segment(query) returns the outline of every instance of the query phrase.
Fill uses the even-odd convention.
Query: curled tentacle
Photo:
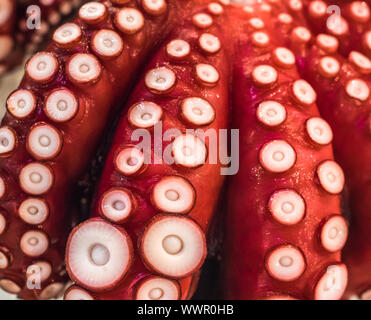
[[[226,219],[226,233],[222,280],[224,285],[225,297],[235,299],[341,299],[347,283],[347,270],[340,258],[340,251],[346,242],[347,224],[341,215],[339,194],[344,187],[344,176],[342,170],[333,159],[331,128],[319,115],[316,103],[317,94],[306,80],[301,79],[295,66],[296,60],[294,53],[286,47],[290,39],[279,39],[273,36],[273,41],[263,47],[251,38],[254,31],[250,31],[245,41],[240,41],[235,48],[233,94],[233,127],[240,129],[241,142],[240,149],[240,169],[237,175],[231,177],[229,193],[229,210]],[[272,35],[267,29],[263,28],[259,31]]]
[[[66,261],[68,273],[78,286],[85,288],[86,292],[75,287],[65,295],[66,299],[85,296],[97,299],[185,299],[191,297],[197,284],[199,272],[207,253],[205,234],[210,224],[223,179],[220,173],[220,161],[209,163],[215,151],[211,137],[203,138],[188,131],[192,128],[215,134],[227,127],[229,74],[227,49],[229,45],[222,36],[219,23],[224,21],[223,14],[211,17],[205,6],[201,6],[169,37],[149,64],[142,78],[129,99],[128,110],[119,123],[103,172],[96,197],[92,215],[101,217],[90,219],[74,229],[69,238],[66,253]],[[116,233],[126,231],[128,236],[124,239],[112,241],[112,237],[106,236],[92,225],[98,223]],[[163,145],[141,149],[135,137],[139,134],[146,134],[157,143],[161,140]],[[132,244],[132,250],[119,250],[125,241]],[[205,34],[204,25],[206,20],[209,25]],[[126,261],[121,263],[115,263],[114,259]]]
[[[369,171],[370,153],[370,113],[371,107],[370,93],[371,83],[368,68],[369,60],[364,56],[354,55],[346,59],[336,52],[325,52],[317,46],[313,46],[303,65],[301,72],[315,88],[318,95],[318,105],[322,116],[328,121],[335,133],[333,142],[336,158],[344,169],[350,197],[350,207],[352,214],[350,227],[349,240],[344,250],[344,259],[349,269],[349,285],[346,293],[346,297],[356,296],[362,299],[369,299],[368,292],[371,287],[370,269],[371,265],[371,251],[369,247],[371,240],[369,232],[370,224],[370,175]]]
[[[87,3],[79,9],[79,17],[74,21],[61,26],[54,34],[52,43],[42,52],[36,54],[27,62],[24,78],[19,88],[10,95],[6,105],[8,110],[0,129],[0,143],[1,169],[0,180],[2,231],[0,238],[3,266],[0,271],[1,287],[24,298],[49,298],[60,292],[66,277],[63,267],[64,251],[67,236],[75,216],[72,199],[75,184],[88,165],[110,116],[117,111],[116,103],[125,93],[140,66],[152,49],[176,22],[183,9],[179,9],[176,1],[167,1],[166,10],[154,16],[146,14],[141,29],[135,34],[123,34],[114,22],[123,6],[107,1]],[[144,14],[144,8],[133,0],[129,6]],[[48,263],[47,274],[40,262]]]

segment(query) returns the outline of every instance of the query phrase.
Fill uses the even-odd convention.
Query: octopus
[[[7,98],[7,111],[0,128],[0,288],[23,299],[50,299],[63,295],[65,300],[169,300],[190,299],[203,283],[198,284],[202,269],[208,256],[217,255],[220,268],[217,281],[209,286],[221,286],[219,299],[306,300],[371,299],[370,174],[371,97],[371,13],[368,1],[336,2],[297,0],[250,0],[238,4],[223,0],[182,0],[27,1],[21,6],[10,0],[0,0],[0,65],[3,73],[17,64],[17,55],[35,51],[27,61],[21,85]],[[235,174],[223,174],[228,146],[220,133],[238,129],[238,157],[239,168]],[[42,9],[41,28],[28,32],[21,14],[26,6],[35,5]],[[75,19],[62,18],[76,11]],[[212,242],[218,243],[215,255]]]

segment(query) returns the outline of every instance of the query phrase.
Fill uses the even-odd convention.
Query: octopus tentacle
[[[225,223],[226,229],[222,279],[226,298],[241,299],[341,299],[347,284],[347,269],[341,261],[340,251],[344,245],[347,235],[347,225],[341,215],[339,194],[344,187],[344,176],[342,170],[333,159],[331,127],[320,117],[316,104],[317,93],[306,80],[301,79],[295,66],[296,56],[288,47],[291,36],[280,39],[273,30],[268,32],[262,27],[259,32],[266,32],[273,39],[266,46],[261,46],[248,37],[236,45],[232,98],[233,104],[233,126],[239,129],[243,143],[240,147],[240,169],[237,175],[231,177],[229,192],[229,208]],[[302,6],[295,5],[289,9],[290,15],[301,14]],[[259,3],[252,12],[260,12]],[[262,22],[270,20],[268,15]],[[250,29],[249,36],[256,31]],[[305,48],[302,41],[300,48]],[[293,45],[296,50],[300,47]]]
[[[339,53],[347,57],[353,50],[359,51],[369,55],[370,51],[369,33],[371,25],[371,17],[370,4],[365,1],[350,1],[338,2],[335,4],[329,1],[317,0],[308,3],[305,7],[305,12],[309,27],[314,34],[327,34],[336,37],[339,41]]]
[[[0,271],[1,287],[24,298],[49,298],[60,292],[66,277],[63,267],[64,249],[67,235],[76,217],[70,201],[74,185],[86,168],[110,116],[117,110],[116,103],[124,94],[136,72],[154,46],[170,30],[177,20],[176,15],[181,15],[183,9],[179,9],[176,1],[169,1],[164,12],[155,16],[145,16],[142,28],[135,35],[122,33],[116,26],[114,21],[122,7],[106,1],[85,4],[80,10],[79,16],[75,21],[62,26],[54,33],[53,41],[45,50],[34,55],[27,63],[24,78],[19,88],[10,95],[7,102],[8,112],[3,120],[0,130],[1,182],[0,186],[2,221],[3,230],[0,238],[3,266]],[[42,276],[42,272],[33,271],[31,276],[27,276],[27,269],[39,261],[48,263],[48,278]],[[91,21],[93,9],[85,11],[86,5],[104,9],[103,16],[95,9],[95,15],[99,21]],[[134,1],[129,5],[140,13],[145,10]],[[41,286],[33,283],[39,275]]]
[[[197,283],[199,272],[207,253],[205,234],[208,230],[221,186],[224,179],[220,172],[220,163],[208,163],[208,153],[213,146],[209,138],[202,138],[188,132],[189,128],[216,131],[227,127],[229,70],[228,61],[228,43],[224,42],[219,23],[223,24],[224,14],[214,15],[206,32],[212,36],[207,44],[208,50],[204,50],[204,25],[198,20],[201,15],[208,15],[209,5],[198,6],[178,29],[171,34],[148,65],[146,71],[129,99],[127,112],[121,119],[105,164],[92,213],[93,217],[74,229],[70,235],[66,251],[66,262],[68,273],[77,285],[88,291],[75,287],[65,294],[66,299],[84,298],[109,299],[142,299],[149,300],[190,298]],[[114,240],[90,225],[99,223],[112,230],[125,229],[128,235],[126,241],[133,244],[133,251],[117,250],[123,241]],[[145,132],[156,140],[164,138],[163,146],[157,151],[152,144],[149,150],[141,150],[135,139],[136,132]],[[100,247],[99,260],[94,261],[92,253],[96,245]],[[178,130],[170,141],[166,139],[168,129]],[[175,161],[167,162],[166,149]],[[115,263],[114,259],[122,260],[126,257],[125,263]],[[163,133],[156,133],[160,124]],[[150,163],[144,161],[145,156],[151,159]],[[217,42],[218,50],[213,49]],[[85,270],[91,270],[87,276]],[[90,233],[95,235],[92,239]]]
[[[307,299],[339,299],[343,297],[371,298],[369,216],[368,140],[371,129],[371,117],[369,113],[371,61],[370,1],[339,1],[335,4],[321,0],[251,0],[241,5],[229,5],[229,0],[195,0],[181,3],[177,0],[106,0],[90,2],[75,0],[27,0],[15,5],[15,1],[0,0],[0,74],[15,65],[27,49],[30,53],[44,43],[46,34],[52,35],[51,44],[28,60],[21,85],[7,98],[7,113],[0,128],[0,288],[24,298],[49,299],[61,294],[68,278],[62,260],[65,253],[68,274],[75,283],[64,294],[66,300],[85,299],[190,299],[194,293],[207,252],[206,238],[223,180],[220,163],[215,158],[215,130],[228,128],[228,94],[232,92],[233,126],[240,129],[240,170],[230,180],[228,196],[229,211],[224,222],[226,234],[222,265],[225,298],[278,300]],[[108,134],[110,147],[92,204],[91,218],[71,230],[82,218],[74,186],[89,182],[79,180],[90,166],[100,140],[116,117],[119,125]],[[28,5],[40,5],[42,14],[41,29],[28,30],[25,11]],[[341,215],[340,197],[349,190],[352,217],[349,222]],[[61,17],[77,12],[76,20],[60,25]],[[124,98],[127,107],[120,120],[118,107]],[[343,249],[346,266],[339,255]],[[137,74],[142,74],[134,89]]]
[[[333,142],[336,158],[344,169],[350,196],[350,207],[352,213],[349,236],[349,240],[344,250],[344,259],[349,269],[349,283],[345,297],[357,296],[362,299],[369,299],[367,291],[371,286],[370,270],[371,252],[369,245],[371,241],[368,230],[370,226],[369,219],[370,204],[369,167],[370,156],[369,152],[370,114],[370,89],[371,85],[369,73],[365,73],[368,63],[368,58],[355,54],[347,59],[337,52],[325,52],[319,47],[314,44],[305,59],[301,72],[315,88],[318,95],[318,104],[321,114],[328,122],[335,132]],[[340,227],[343,222],[330,219],[327,224],[337,223]],[[329,72],[320,71],[324,63]],[[329,242],[327,246],[331,250],[333,243]],[[347,136],[350,131],[352,133],[351,137]]]

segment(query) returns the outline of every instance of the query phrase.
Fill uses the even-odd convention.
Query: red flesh
[[[227,128],[229,71],[227,49],[229,45],[224,39],[219,27],[225,20],[223,16],[217,17],[213,16],[214,22],[212,26],[207,29],[203,30],[193,26],[190,17],[170,36],[159,51],[148,65],[146,70],[161,66],[169,66],[175,73],[177,77],[177,82],[175,87],[170,93],[159,95],[151,93],[146,87],[142,78],[130,97],[126,110],[137,102],[142,100],[155,102],[163,108],[163,132],[168,129],[177,128],[183,132],[191,127],[180,118],[180,102],[185,98],[193,96],[200,97],[208,100],[215,109],[216,119],[209,125],[201,128],[218,130]],[[174,175],[179,175],[189,180],[195,189],[196,195],[196,202],[193,209],[186,215],[195,220],[206,233],[209,226],[224,178],[220,173],[220,164],[211,164],[207,163],[195,169],[187,169],[173,165],[163,164],[148,164],[144,172],[131,177],[125,177],[116,170],[114,164],[114,157],[123,146],[137,144],[130,139],[134,128],[128,122],[126,113],[124,114],[115,133],[111,149],[108,155],[95,200],[92,216],[100,216],[99,200],[106,191],[113,187],[123,187],[128,189],[134,194],[137,204],[136,210],[128,220],[120,223],[128,232],[134,245],[134,251],[133,264],[121,283],[112,288],[107,288],[106,292],[100,293],[96,292],[91,294],[97,299],[134,299],[137,286],[139,281],[152,275],[150,269],[143,263],[142,254],[138,248],[141,236],[150,219],[162,213],[151,204],[151,190],[156,182],[165,176]],[[194,68],[197,63],[207,63],[213,65],[218,71],[221,77],[216,87],[205,87],[196,82],[194,76]],[[167,43],[174,39],[186,40],[191,46],[191,54],[184,59],[177,61],[169,59],[165,51]],[[221,49],[217,54],[206,55],[201,52],[197,44],[198,37],[203,32],[208,32],[217,36],[221,41]],[[181,289],[181,299],[191,298],[197,283],[198,273],[195,269],[191,275],[179,281]],[[67,245],[66,261],[70,276],[80,285],[85,286],[71,272],[69,267],[69,249]],[[204,6],[194,9],[194,13],[201,12],[207,13]],[[164,142],[163,149],[170,143]]]
[[[302,71],[315,88],[318,94],[318,104],[321,114],[329,123],[335,132],[333,144],[336,158],[344,169],[350,198],[350,208],[352,212],[349,240],[344,250],[344,258],[349,270],[349,285],[347,290],[346,297],[359,296],[371,286],[370,270],[371,266],[371,252],[370,248],[371,238],[369,233],[370,225],[370,194],[371,190],[369,165],[371,156],[369,143],[370,127],[370,97],[365,102],[350,98],[345,91],[345,86],[348,81],[355,78],[364,80],[369,88],[371,84],[369,76],[360,74],[352,64],[337,53],[332,55],[341,65],[339,74],[334,78],[326,78],[314,71],[318,69],[318,60],[326,54],[315,46],[313,46],[307,58],[305,67]]]
[[[254,47],[249,40],[240,41],[235,49],[235,58],[233,92],[233,128],[240,128],[240,169],[237,175],[232,177],[229,183],[229,208],[225,223],[226,229],[225,250],[222,262],[225,268],[222,277],[226,299],[263,299],[278,295],[289,295],[298,299],[313,299],[316,282],[328,265],[340,263],[340,252],[328,253],[321,245],[318,238],[318,231],[322,221],[330,215],[340,213],[340,196],[332,195],[321,188],[316,177],[316,167],[324,160],[333,159],[332,145],[322,146],[314,145],[305,132],[305,120],[320,114],[315,103],[305,106],[298,104],[292,96],[291,89],[292,82],[300,78],[295,66],[288,69],[279,68],[272,60],[271,52],[276,46],[272,45],[262,49]],[[297,280],[286,282],[273,279],[267,272],[265,265],[267,254],[274,247],[288,243],[300,248],[306,260],[306,270]],[[306,205],[305,219],[292,226],[283,225],[274,220],[267,207],[268,201],[273,192],[288,188],[294,189],[304,198]],[[259,162],[259,153],[262,146],[273,139],[284,139],[296,150],[296,162],[292,168],[282,173],[267,172]],[[256,107],[265,100],[276,100],[286,107],[287,119],[281,124],[273,128],[266,127],[257,120]],[[261,64],[267,64],[275,67],[278,73],[278,81],[274,84],[264,87],[257,86],[252,82],[251,73],[254,67]],[[276,45],[285,46],[285,42],[273,34],[269,33]]]
[[[8,229],[0,237],[0,242],[3,247],[8,249],[12,257],[12,262],[9,268],[0,271],[0,278],[9,278],[18,283],[22,290],[18,295],[22,298],[33,298],[39,294],[39,290],[28,290],[25,286],[25,268],[36,259],[24,256],[19,247],[20,236],[27,230],[36,228],[24,223],[17,215],[17,208],[26,195],[19,187],[17,179],[21,168],[33,160],[25,148],[25,138],[31,125],[39,121],[50,122],[42,111],[43,103],[46,96],[52,89],[60,87],[68,87],[75,95],[79,103],[79,111],[75,118],[68,122],[52,124],[62,132],[64,139],[64,143],[61,153],[52,161],[47,162],[54,172],[54,184],[52,189],[42,197],[47,201],[51,213],[46,222],[36,227],[47,233],[50,237],[50,248],[40,259],[49,261],[53,267],[53,275],[43,284],[43,288],[50,283],[61,279],[59,275],[63,267],[63,257],[66,238],[73,219],[69,200],[71,196],[70,192],[77,180],[84,171],[95,149],[108,118],[115,111],[117,102],[124,94],[140,66],[149,52],[166,33],[177,20],[182,11],[175,1],[169,1],[168,6],[168,11],[162,15],[155,17],[146,16],[145,25],[140,32],[132,36],[122,35],[125,45],[122,54],[113,60],[101,61],[103,71],[99,80],[92,85],[84,86],[73,85],[68,79],[64,67],[59,69],[58,74],[53,81],[45,85],[40,85],[25,77],[19,87],[31,90],[37,96],[38,104],[34,113],[24,120],[17,120],[7,113],[2,123],[13,128],[16,132],[18,137],[18,145],[12,156],[1,159],[1,168],[7,183],[7,194],[0,204],[6,215]],[[84,36],[80,43],[68,51],[59,48],[53,43],[49,45],[46,51],[55,53],[62,67],[68,61],[72,54],[79,52],[90,53],[89,40],[94,30],[103,28],[115,29],[112,23],[112,18],[118,9],[112,5],[108,19],[96,26],[88,26],[77,18],[75,22],[82,27]],[[84,145],[82,152],[76,158],[76,151],[80,149]],[[139,7],[136,1],[131,1],[130,6]],[[110,2],[105,1],[109,6]]]

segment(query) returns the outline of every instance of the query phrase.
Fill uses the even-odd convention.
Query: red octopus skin
[[[229,73],[228,42],[224,40],[221,28],[225,21],[224,14],[212,16],[205,5],[195,7],[189,18],[175,31],[170,35],[146,68],[144,75],[129,99],[127,111],[121,118],[107,158],[96,196],[91,218],[75,228],[69,236],[66,252],[67,272],[77,285],[66,291],[65,299],[114,299],[118,300],[145,299],[189,299],[196,288],[200,269],[206,254],[206,244],[204,236],[198,235],[197,229],[203,234],[207,232],[224,178],[220,172],[221,164],[209,164],[211,143],[207,138],[208,161],[204,164],[195,160],[196,155],[203,152],[203,147],[199,146],[191,151],[190,159],[195,159],[193,164],[186,165],[179,156],[182,144],[176,139],[172,142],[163,142],[163,151],[171,145],[175,157],[179,163],[171,165],[164,163],[139,166],[131,172],[116,163],[123,151],[137,144],[131,137],[135,129],[142,127],[148,132],[155,132],[153,125],[162,119],[162,133],[169,129],[179,129],[184,136],[186,129],[218,130],[227,128],[228,118],[228,95]],[[111,280],[109,274],[113,274],[110,257],[118,257],[125,254],[112,248],[108,241],[103,239],[103,232],[96,231],[97,223],[124,234],[131,244],[126,254],[129,256],[126,269],[123,265]],[[155,92],[146,80],[153,69],[167,67],[177,78],[172,85]],[[206,63],[216,69],[219,76],[212,81],[200,82],[198,68]],[[200,122],[194,114],[187,112],[187,106],[194,97],[205,99],[196,103],[208,117]],[[132,209],[127,214],[114,218],[112,212],[117,199]],[[150,111],[154,122],[141,124],[140,115]],[[105,251],[107,259],[103,260],[108,271],[101,268],[98,261]],[[108,197],[121,191],[130,195],[125,201],[123,197]],[[94,231],[96,239],[89,239],[83,235]],[[172,187],[178,195],[169,200],[167,193],[173,192]],[[160,229],[164,221],[168,222],[169,230]],[[154,109],[148,109],[147,103],[156,103]],[[150,249],[150,240],[160,245]],[[163,79],[166,84],[169,74],[163,73]],[[174,40],[182,40],[177,50]],[[155,249],[163,261],[152,254]],[[97,243],[104,246],[96,250]],[[181,220],[185,223],[175,228]],[[192,235],[192,244],[187,235]],[[180,51],[181,56],[173,56]],[[151,154],[154,158],[153,144]],[[99,283],[101,278],[108,279]],[[155,283],[160,287],[154,288]],[[155,278],[157,282],[150,282]]]
[[[282,1],[271,1],[255,2],[253,1],[249,4],[241,7],[236,5],[231,15],[237,15],[247,26],[243,29],[249,31],[253,37],[252,40],[255,41],[257,33],[262,38],[261,32],[267,39],[266,43],[262,43],[258,46],[263,47],[267,44],[272,43],[276,43],[282,46],[288,46],[293,50],[296,55],[303,55],[307,42],[312,39],[312,33],[309,29],[305,19],[305,2],[298,0],[286,0]],[[239,39],[243,39],[248,36],[241,32],[234,34]]]
[[[371,36],[370,32],[371,26],[371,20],[370,3],[367,1],[339,1],[335,2],[327,1],[318,0],[308,2],[305,8],[306,17],[311,30],[315,34],[326,34],[334,36],[339,40],[339,53],[345,56],[349,55],[351,51],[356,50],[369,54],[371,49]]]
[[[128,35],[115,28],[119,22],[113,22],[116,13],[123,10],[121,5],[114,5],[109,0],[86,5],[96,6],[97,17],[104,17],[98,23],[82,9],[65,41],[59,32],[66,26],[61,26],[54,35],[54,40],[45,51],[33,56],[26,65],[26,74],[18,90],[8,98],[8,111],[2,122],[1,132],[2,136],[1,155],[1,220],[2,232],[0,236],[1,254],[0,286],[22,298],[48,298],[58,294],[65,279],[63,264],[65,243],[74,215],[70,204],[71,192],[76,182],[84,171],[95,149],[109,116],[117,110],[116,103],[121,99],[147,55],[179,18],[188,3],[182,4],[183,8],[179,8],[177,1],[168,1],[165,11],[158,15],[144,13],[142,6],[135,1],[128,2],[124,7],[132,7],[139,17],[144,17],[136,33]],[[28,266],[39,261],[46,261],[51,269],[50,276],[44,280],[40,289],[27,290],[25,273]],[[92,43],[92,37],[96,37],[97,30],[106,30],[97,40],[108,38],[119,44],[109,50],[99,41]],[[32,215],[29,208],[41,215],[37,220],[30,220]],[[38,198],[25,204],[20,208],[21,203],[27,198]],[[39,254],[38,258],[27,256],[24,251],[28,254]],[[38,232],[36,238],[34,233],[24,233],[30,231]],[[43,144],[49,148],[43,149]]]
[[[371,63],[367,58],[348,60],[336,53],[325,52],[314,45],[306,59],[304,67],[301,71],[315,88],[318,94],[318,104],[322,116],[328,121],[335,133],[333,142],[336,158],[344,169],[349,193],[351,214],[349,240],[344,250],[344,260],[349,269],[349,284],[344,298],[355,297],[370,300],[371,279],[370,275],[371,261],[371,252],[370,248],[371,238],[369,233],[370,227],[370,196],[371,192],[369,163],[371,158],[370,149],[370,135],[371,131],[370,113],[371,103],[369,92],[371,83],[369,75],[361,72],[360,66],[366,62]]]
[[[0,45],[1,43],[0,50],[0,75],[4,73],[8,69],[9,65],[13,64],[12,58],[10,58],[10,53],[13,47],[14,43],[14,30],[16,10],[16,0],[0,0],[0,14],[1,12],[0,21]]]
[[[342,170],[334,161],[331,144],[332,132],[328,125],[320,118],[315,100],[316,94],[306,81],[301,80],[296,68],[294,53],[286,50],[284,55],[276,54],[280,39],[273,34],[274,42],[261,48],[248,38],[239,42],[235,49],[232,100],[233,106],[232,127],[240,129],[240,168],[238,174],[230,178],[228,197],[229,208],[225,223],[226,229],[222,279],[226,299],[340,299],[347,283],[347,268],[341,261],[340,252],[347,237],[347,224],[341,214],[339,194],[342,190],[344,182]],[[331,289],[326,291],[328,282]],[[331,231],[340,231],[334,235]],[[315,130],[319,125],[320,131]]]

